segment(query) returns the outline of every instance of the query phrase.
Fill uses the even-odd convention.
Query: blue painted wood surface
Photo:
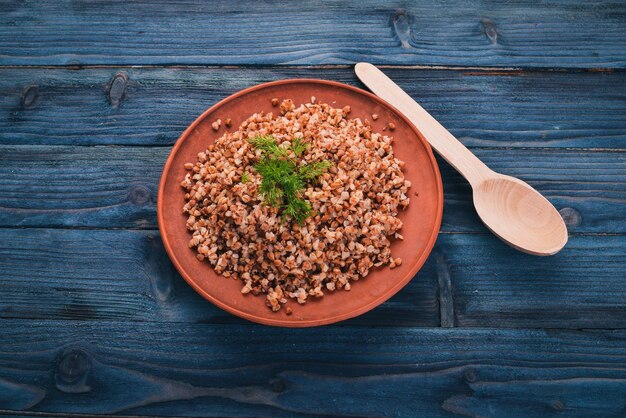
[[[243,0],[205,2],[190,0],[173,2],[162,0],[150,3],[117,1],[59,1],[45,2],[11,1],[0,3],[0,39],[7,39],[0,47],[0,57],[10,65],[204,65],[300,65],[347,64],[363,60],[379,64],[449,66],[476,66],[542,68],[624,68],[626,61],[624,21],[625,3],[617,1],[590,1],[562,0],[558,2],[456,0],[443,3],[424,1],[332,0],[250,2]]]
[[[362,325],[391,326],[438,326],[442,321],[462,326],[494,327],[603,328],[626,328],[623,297],[626,292],[624,252],[626,237],[622,235],[575,234],[561,253],[551,258],[535,257],[519,253],[507,247],[490,234],[442,233],[431,256],[425,266],[404,290],[381,307],[352,321]],[[157,231],[35,228],[31,229],[0,229],[0,318],[99,320],[224,323],[243,323],[205,302],[191,290],[174,270],[163,249]],[[450,282],[453,299],[440,302],[445,281]],[[452,306],[453,318],[442,318],[441,309],[446,310]],[[32,298],[41,302],[32,305]]]
[[[21,145],[123,145],[170,146],[196,117],[212,104],[242,89],[256,84],[280,79],[313,77],[334,80],[365,88],[356,78],[351,68],[164,68],[133,68],[114,66],[110,68],[91,68],[79,70],[30,68],[18,70],[0,68],[0,144]],[[409,68],[393,68],[384,70],[469,147],[562,148],[597,148],[626,149],[626,115],[623,108],[626,97],[626,74],[622,72],[543,72],[455,70],[420,70]]]
[[[10,146],[3,146],[4,153],[0,154],[0,174],[5,180],[0,186],[0,226],[61,227],[78,227],[156,229],[156,189],[163,165],[169,152],[169,147],[136,147]],[[561,149],[508,149],[504,152],[498,149],[474,148],[475,153],[495,170],[524,179],[550,199],[565,217],[570,233],[625,233],[626,227],[623,218],[626,199],[626,153],[619,152]],[[445,202],[442,232],[487,232],[474,211],[471,198],[471,189],[465,180],[444,161],[439,159],[444,185]]]
[[[320,328],[314,331],[265,328],[252,325],[176,324],[169,326],[156,322],[75,322],[43,320],[24,328],[22,320],[3,320],[3,325],[14,337],[0,353],[3,374],[0,380],[6,409],[70,413],[199,416],[370,416],[504,416],[509,417],[550,416],[621,416],[626,398],[626,333],[622,330],[591,331],[389,328],[342,326]]]
[[[450,3],[361,1],[235,2],[48,2],[8,1],[0,3],[0,416],[245,416],[624,416],[626,408],[626,75],[626,7],[623,2],[556,2],[456,0]],[[223,312],[196,295],[179,276],[164,253],[155,220],[156,188],[163,162],[178,135],[201,111],[233,92],[260,82],[293,77],[317,77],[360,86],[348,65],[359,59],[394,66],[384,70],[495,170],[523,178],[547,196],[563,214],[571,236],[567,247],[555,257],[539,258],[515,252],[486,231],[472,209],[470,186],[441,159],[446,204],[442,230],[432,255],[417,276],[400,293],[374,311],[341,324],[310,330],[283,330],[254,325]]]

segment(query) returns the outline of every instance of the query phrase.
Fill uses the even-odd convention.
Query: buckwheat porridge
[[[311,102],[296,107],[292,100],[271,100],[278,113],[254,113],[234,131],[225,133],[212,145],[198,154],[196,162],[184,165],[188,172],[181,184],[185,191],[184,213],[188,215],[187,228],[192,234],[189,245],[200,261],[208,261],[218,274],[242,281],[242,294],[264,295],[268,307],[277,312],[290,298],[303,305],[310,298],[322,297],[325,293],[351,289],[353,282],[365,277],[372,268],[386,266],[393,268],[401,263],[401,259],[392,257],[390,247],[392,239],[402,239],[399,212],[409,205],[408,188],[412,186],[402,173],[403,162],[394,157],[391,137],[373,132],[368,121],[349,117],[350,107],[336,108],[311,98]],[[220,121],[212,123],[215,131],[221,128]],[[286,306],[287,315],[293,312]]]

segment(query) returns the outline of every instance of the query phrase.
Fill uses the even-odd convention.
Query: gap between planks
[[[578,152],[619,153],[626,153],[626,148],[610,148],[588,147],[547,147],[499,146],[482,146],[467,146],[468,149],[473,150],[504,151],[518,151],[522,150],[531,151],[552,151],[556,150]],[[0,144],[0,148],[2,146],[17,148],[21,147],[28,148],[42,147],[40,148],[53,147],[91,148],[173,148],[175,143],[167,144],[152,144],[148,145],[144,144],[76,144],[69,145],[64,143],[60,144],[51,143],[51,144]],[[436,155],[440,155],[434,151],[432,152]],[[463,141],[463,136],[459,138]]]
[[[117,68],[122,69],[229,69],[233,70],[242,69],[308,69],[313,70],[336,69],[352,69],[356,63],[352,64],[301,65],[252,64],[242,65],[211,65],[201,64],[149,65],[117,64],[110,64],[49,65],[0,65],[0,69],[40,69],[63,70],[111,69]],[[586,72],[597,73],[603,73],[626,72],[626,68],[611,67],[605,68],[590,67],[586,68],[554,67],[516,67],[462,66],[422,65],[390,65],[373,63],[378,67],[384,69],[415,70],[438,70],[461,71],[474,71],[494,75],[508,76],[523,73],[540,73],[545,72],[578,73]]]
[[[316,328],[362,329],[393,330],[438,330],[479,331],[493,331],[502,332],[506,331],[531,332],[543,331],[547,333],[570,332],[595,333],[599,332],[626,331],[626,327],[604,327],[598,328],[584,327],[535,327],[508,325],[504,328],[489,326],[459,326],[455,324],[451,326],[430,326],[400,325],[384,326],[353,323],[351,319]],[[101,324],[108,324],[151,325],[158,324],[169,327],[176,325],[193,325],[226,328],[259,327],[271,329],[288,329],[277,327],[261,325],[241,318],[231,314],[227,314],[230,322],[208,321],[169,321],[126,319],[82,319],[58,318],[31,318],[20,316],[0,316],[0,325],[6,321],[22,321],[26,324],[35,322],[39,323],[52,322],[66,324],[82,324],[86,325]],[[290,328],[294,330],[304,330],[312,328]],[[0,416],[7,411],[0,410]]]
[[[71,413],[63,413],[45,412],[31,411],[9,410],[0,409],[0,417],[4,416],[15,417],[47,417],[54,418],[58,417],[63,418],[93,418],[108,417],[112,415],[108,414],[93,414]],[[116,413],[115,418],[146,418],[146,415],[117,415]],[[156,415],[150,415],[150,418],[172,418],[172,416]],[[200,416],[186,416],[186,418],[195,418]]]
[[[32,226],[20,226],[0,225],[0,230],[36,230],[40,229],[61,230],[77,230],[112,231],[126,231],[149,232],[159,232],[159,228],[149,227],[144,228],[124,227],[109,227],[87,226],[72,226],[54,225],[48,226],[44,225]],[[626,233],[614,233],[578,232],[570,232],[567,234],[571,237],[602,236],[626,236]],[[442,235],[482,235],[489,236],[493,233],[486,231],[441,231],[437,234]]]

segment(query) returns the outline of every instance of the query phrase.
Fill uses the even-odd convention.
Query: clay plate
[[[158,223],[164,245],[172,261],[184,279],[201,295],[222,309],[246,319],[263,324],[288,327],[307,327],[328,324],[354,317],[372,309],[394,295],[414,277],[426,260],[434,244],[440,227],[443,205],[442,183],[438,167],[430,147],[413,125],[390,105],[372,94],[354,87],[331,81],[308,79],[293,79],[262,84],[244,90],[221,101],[206,111],[187,128],[175,144],[165,164],[158,191]],[[402,265],[392,270],[387,267],[372,270],[367,277],[353,283],[351,291],[327,292],[323,298],[318,299],[311,297],[304,306],[290,300],[287,305],[293,309],[293,315],[286,315],[284,308],[276,314],[266,307],[264,296],[241,295],[242,282],[217,275],[207,261],[199,262],[187,245],[191,235],[185,228],[186,218],[182,213],[184,193],[179,184],[186,172],[183,164],[196,161],[196,156],[225,132],[224,124],[218,132],[214,132],[210,124],[217,119],[232,118],[232,130],[237,129],[241,122],[254,113],[262,111],[278,113],[278,108],[271,106],[271,98],[291,98],[297,106],[310,100],[311,96],[337,107],[351,106],[350,118],[369,118],[375,132],[381,132],[388,122],[394,122],[396,129],[384,133],[394,137],[394,154],[406,163],[403,171],[412,184],[409,194],[410,206],[399,214],[405,225],[401,231],[405,240],[395,240],[392,245],[392,255],[403,259]],[[371,114],[379,114],[378,120],[372,121]]]

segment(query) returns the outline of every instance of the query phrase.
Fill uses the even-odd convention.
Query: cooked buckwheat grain
[[[241,293],[264,294],[268,307],[277,312],[289,298],[304,304],[308,297],[319,297],[339,289],[350,290],[350,282],[365,277],[373,267],[401,265],[401,259],[391,257],[391,239],[401,239],[402,222],[397,216],[399,211],[409,205],[408,189],[411,185],[402,172],[403,162],[394,157],[391,138],[372,131],[371,127],[357,118],[348,119],[349,105],[341,109],[322,103],[307,103],[298,107],[288,98],[280,103],[280,114],[258,113],[246,119],[236,131],[226,133],[204,151],[199,153],[196,162],[184,165],[189,171],[180,185],[186,190],[183,212],[188,215],[187,226],[192,234],[188,247],[196,250],[199,261],[207,260],[217,273],[243,282]],[[309,147],[300,158],[304,164],[327,160],[334,164],[315,181],[307,185],[301,197],[311,203],[312,215],[301,225],[288,218],[281,217],[280,209],[266,205],[259,191],[261,177],[254,167],[262,154],[247,141],[259,135],[270,135],[282,146],[287,146],[297,139],[308,143]],[[278,106],[278,101],[273,99],[272,105]]]

